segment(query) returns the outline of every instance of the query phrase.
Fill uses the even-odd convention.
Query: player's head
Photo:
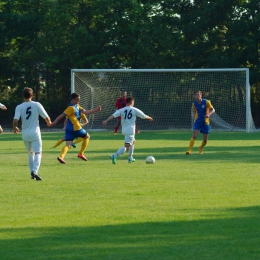
[[[22,95],[24,99],[31,99],[29,98],[33,97],[33,90],[31,88],[25,87],[23,90]]]
[[[121,94],[122,97],[126,98],[127,96],[127,91],[122,91]]]
[[[74,105],[75,104],[79,103],[80,99],[80,95],[77,93],[75,92],[71,94],[71,101]]]
[[[202,96],[202,91],[198,90],[194,92],[195,99],[196,98],[201,98]]]
[[[134,105],[134,98],[132,97],[128,97],[126,100],[126,104],[127,106],[132,105]]]
[[[194,95],[199,94],[203,95],[202,94],[202,91],[198,90],[194,92]]]

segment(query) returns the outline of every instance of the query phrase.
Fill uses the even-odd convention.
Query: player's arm
[[[145,119],[149,121],[153,121],[153,118],[149,117],[151,116],[146,116],[146,118]]]
[[[207,116],[208,118],[213,114],[215,113],[215,109],[213,108],[208,111],[210,112],[206,114],[206,118]]]
[[[195,122],[198,117],[198,115],[196,107],[195,106],[193,102],[192,106],[193,114],[193,121]]]
[[[64,121],[63,128],[64,129],[61,129],[65,131],[67,123],[68,123],[68,117],[66,117]]]
[[[0,108],[3,110],[7,110],[7,107],[4,105],[0,103]]]
[[[86,116],[84,115],[86,114],[81,114],[81,116],[80,123],[82,127],[88,124],[89,122]]]
[[[137,108],[135,108],[136,114],[137,116],[141,118],[146,120],[153,121],[153,118],[145,114],[144,113],[144,112]]]
[[[111,115],[111,116],[107,118],[107,119],[103,121],[102,125],[104,126],[110,121],[115,118],[114,115]]]
[[[13,124],[12,122],[13,127],[13,131],[16,135],[19,131],[18,124],[19,120],[17,119],[13,119]]]
[[[47,124],[47,126],[51,125],[52,123],[50,117],[46,117],[48,118],[45,118],[45,120]]]
[[[208,113],[206,113],[205,117],[208,118],[213,114],[215,113],[215,109],[214,108],[209,100],[206,101],[206,106],[208,109]]]
[[[119,109],[118,100],[117,99],[115,105],[114,105],[116,110],[118,110]]]
[[[57,117],[53,122],[48,125],[48,127],[53,127],[55,125],[62,119],[66,116],[63,112],[62,114]]]
[[[97,113],[95,112],[101,111],[101,106],[99,105],[96,109],[90,110],[81,110],[81,113],[86,114],[84,115],[90,114]]]

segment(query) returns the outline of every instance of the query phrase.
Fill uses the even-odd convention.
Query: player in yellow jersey
[[[203,140],[201,144],[201,146],[199,146],[199,153],[203,155],[203,149],[205,145],[206,145],[208,140],[208,136],[210,132],[210,117],[214,112],[215,114],[215,110],[210,101],[205,99],[202,99],[202,93],[201,91],[197,91],[193,94],[195,95],[195,100],[192,105],[192,108],[194,113],[194,117],[193,134],[191,139],[190,140],[188,151],[187,150],[186,155],[190,155],[199,131],[203,134]]]
[[[95,113],[101,110],[101,106],[99,106],[95,109],[91,110],[84,110],[79,104],[80,99],[80,95],[77,93],[72,93],[71,96],[71,102],[65,111],[55,119],[56,120],[47,126],[51,127],[57,124],[62,118],[67,117],[68,119],[65,132],[66,145],[62,148],[60,156],[57,158],[60,163],[65,164],[64,158],[71,146],[74,139],[77,138],[82,138],[84,139],[82,143],[80,153],[79,151],[78,158],[79,158],[85,161],[87,161],[87,159],[84,155],[84,151],[85,151],[87,147],[89,142],[90,136],[82,127],[79,121],[81,113],[86,115]]]
[[[86,115],[81,113],[80,116],[80,123],[82,127],[83,127],[88,124],[89,121],[88,120],[86,116]],[[60,139],[59,139],[53,147],[54,148],[55,148],[60,145],[60,144],[66,140],[66,136],[65,135]],[[75,143],[76,144],[83,141],[85,139],[83,138],[78,138],[74,141],[73,142],[71,146],[74,148],[76,148],[76,147]],[[66,118],[64,122],[64,126],[63,130],[65,131],[66,130],[66,126],[68,121],[68,118]]]

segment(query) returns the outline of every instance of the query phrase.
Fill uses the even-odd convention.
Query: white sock
[[[30,172],[34,171],[33,170],[34,162],[34,153],[29,152],[31,153],[28,154],[28,160]]]
[[[119,148],[117,152],[115,153],[115,157],[122,155],[126,150],[126,147],[124,146],[120,148]]]
[[[133,144],[129,149],[129,157],[127,158],[132,159],[133,158],[134,146]]]
[[[41,151],[40,153],[36,153],[34,159],[34,166],[33,171],[37,173],[39,169],[41,162],[41,158],[42,156]]]

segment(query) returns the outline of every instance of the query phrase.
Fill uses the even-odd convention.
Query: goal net
[[[102,121],[111,115],[115,110],[115,102],[121,95],[121,91],[127,91],[128,95],[135,98],[135,106],[154,119],[153,124],[141,119],[137,119],[138,130],[191,130],[193,122],[193,114],[191,110],[191,106],[194,99],[194,91],[201,90],[205,99],[209,99],[217,112],[211,116],[211,129],[222,131],[242,131],[251,132],[256,130],[252,118],[250,104],[250,94],[249,71],[246,67],[239,69],[130,69],[71,69],[71,92],[76,92],[80,94],[81,98],[80,104],[85,109],[92,109],[100,105],[102,106],[102,111],[88,116],[89,122],[87,128],[96,130],[107,129],[113,131],[116,124],[116,119],[109,122],[105,129],[102,126]]]

